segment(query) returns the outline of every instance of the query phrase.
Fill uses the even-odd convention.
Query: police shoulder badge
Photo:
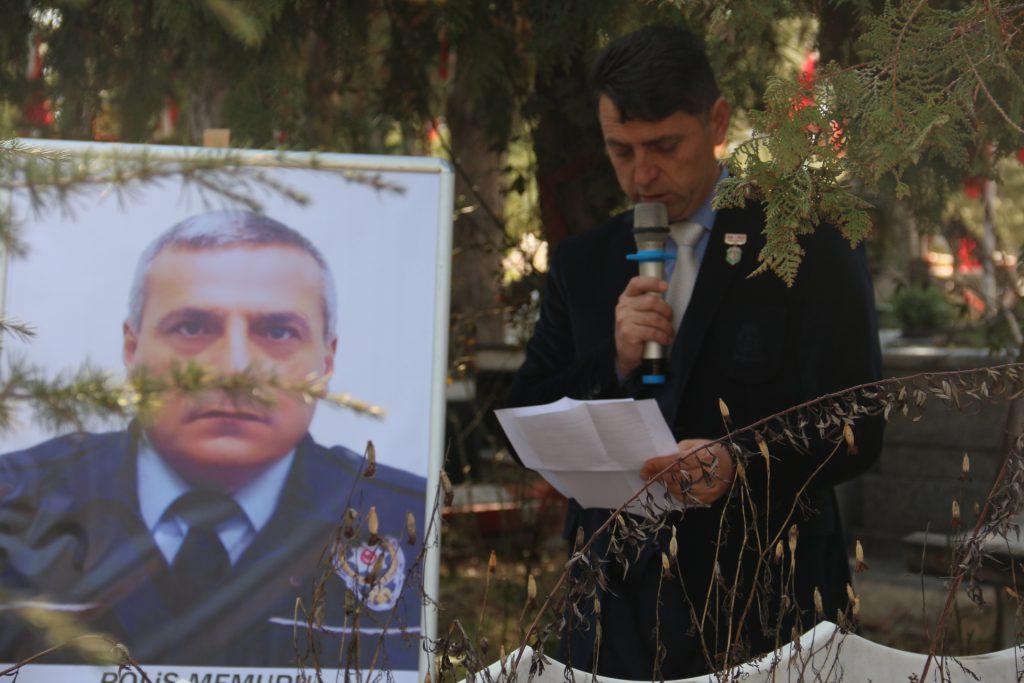
[[[376,611],[390,610],[395,606],[401,593],[405,578],[405,557],[399,541],[391,536],[382,536],[377,544],[356,544],[339,546],[336,552],[335,563],[336,572],[343,580],[346,586],[358,599],[370,609]]]

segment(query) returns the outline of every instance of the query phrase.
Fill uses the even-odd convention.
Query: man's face
[[[629,120],[622,123],[619,110],[608,96],[602,95],[599,101],[599,119],[607,151],[621,187],[633,202],[658,202],[666,205],[670,220],[680,220],[694,213],[708,196],[720,174],[714,148],[723,143],[728,126],[730,111],[726,100],[719,98],[706,116],[698,117],[679,111],[657,121]]]
[[[303,250],[283,245],[244,245],[206,249],[168,248],[154,258],[147,276],[147,293],[139,331],[124,326],[124,358],[129,371],[144,367],[155,375],[192,361],[217,374],[228,374],[250,369],[273,375],[285,385],[307,381],[311,375],[322,376],[332,373],[336,339],[325,340],[321,271],[316,261]],[[236,489],[293,449],[307,431],[315,408],[300,397],[280,390],[273,395],[273,405],[260,405],[217,392],[190,397],[168,394],[146,428],[147,437],[158,452],[190,482]]]

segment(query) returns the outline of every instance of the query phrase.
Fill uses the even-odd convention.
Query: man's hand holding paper
[[[685,439],[677,443],[679,453],[651,458],[644,463],[640,472],[645,482],[655,478],[666,486],[674,498],[687,505],[710,505],[728,492],[735,474],[735,465],[732,457],[724,446],[706,439]]]
[[[679,448],[654,400],[579,401],[564,398],[552,404],[499,410],[496,414],[522,464],[538,472],[565,496],[576,500],[585,508],[618,508],[644,487],[647,480],[641,476],[641,468],[649,463],[663,461],[661,469],[673,460],[679,459]],[[649,490],[655,507],[670,508],[699,504],[681,494],[669,497],[660,483]],[[641,513],[646,496],[640,496],[628,509],[632,512]]]

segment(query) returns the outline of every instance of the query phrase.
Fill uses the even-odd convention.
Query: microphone
[[[634,210],[634,225],[633,232],[637,247],[637,253],[626,256],[628,260],[638,261],[640,275],[665,280],[664,264],[666,260],[675,258],[675,254],[670,254],[665,251],[666,242],[669,235],[667,208],[663,203],[646,202],[636,204]],[[656,341],[649,341],[644,343],[642,369],[642,383],[655,385],[666,383],[667,364],[664,347]]]

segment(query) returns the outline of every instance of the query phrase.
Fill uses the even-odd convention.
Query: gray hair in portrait
[[[147,276],[152,263],[160,253],[169,248],[212,249],[245,245],[267,246],[280,245],[295,247],[309,254],[320,266],[322,285],[322,304],[325,323],[324,336],[328,341],[336,335],[337,301],[334,279],[330,268],[320,251],[305,237],[292,228],[267,216],[248,211],[234,210],[222,210],[192,216],[176,224],[157,237],[141,254],[134,273],[129,302],[128,325],[137,332],[140,328],[147,291]]]

